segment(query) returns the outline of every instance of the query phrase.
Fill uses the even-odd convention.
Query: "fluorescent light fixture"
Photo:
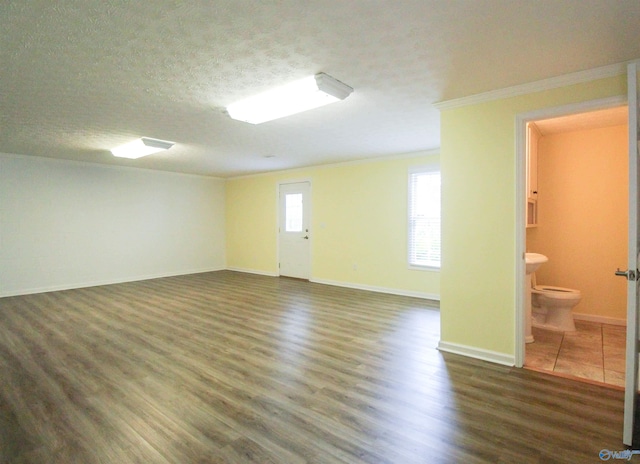
[[[323,73],[319,73],[290,83],[229,105],[226,109],[230,117],[234,119],[254,124],[258,124],[315,108],[344,99],[353,92],[353,88]]]
[[[112,149],[111,151],[114,156],[124,158],[135,159],[155,153],[164,150],[171,148],[175,143],[175,142],[166,141],[144,137]]]

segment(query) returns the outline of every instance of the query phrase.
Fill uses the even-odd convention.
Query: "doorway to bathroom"
[[[540,289],[544,286],[558,287],[562,297],[572,291],[579,296],[571,312],[576,330],[563,332],[549,322],[550,317],[542,313],[547,309],[534,304],[538,299],[534,296],[532,342],[525,345],[524,367],[580,379],[624,387],[626,326],[626,282],[611,272],[627,260],[628,186],[628,106],[623,105],[568,115],[532,120],[527,123],[527,166],[526,251],[542,254],[549,259],[533,273],[533,281]]]

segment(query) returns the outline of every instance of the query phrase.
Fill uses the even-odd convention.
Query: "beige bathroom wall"
[[[614,275],[616,267],[626,267],[628,202],[627,125],[545,135],[540,139],[538,157],[538,227],[527,229],[527,250],[548,256],[549,262],[541,266],[536,274],[538,283],[577,289],[582,292],[582,300],[574,309],[574,313],[624,320],[626,316],[626,281]]]

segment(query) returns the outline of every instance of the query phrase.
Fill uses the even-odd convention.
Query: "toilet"
[[[581,294],[579,290],[545,285],[536,285],[535,280],[535,276],[532,276],[532,287],[531,291],[532,301],[532,325],[535,327],[558,331],[569,332],[576,330],[572,313],[572,309],[581,301]]]

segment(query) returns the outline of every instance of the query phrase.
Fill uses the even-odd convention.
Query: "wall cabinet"
[[[526,222],[526,227],[532,227],[537,226],[537,200],[532,198],[527,199]]]
[[[541,135],[534,123],[531,122],[527,124],[527,145],[526,156],[527,160],[526,185],[527,196],[526,219],[526,223],[527,227],[535,227],[538,223],[538,201],[538,144]]]

